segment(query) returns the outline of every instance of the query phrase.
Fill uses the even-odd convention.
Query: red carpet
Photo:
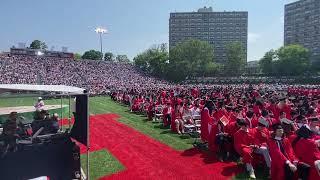
[[[126,168],[126,170],[112,175],[101,178],[102,179],[230,179],[230,177],[241,171],[234,163],[224,163],[216,162],[214,157],[204,153],[202,153],[195,149],[188,150],[184,152],[180,152],[173,149],[117,121],[116,120],[120,116],[113,114],[109,114],[105,115],[92,116],[90,120],[90,127],[91,151],[106,149],[114,155]],[[82,152],[84,152],[84,148],[82,148]]]

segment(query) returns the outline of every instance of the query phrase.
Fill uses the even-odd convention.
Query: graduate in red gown
[[[201,112],[201,135],[200,135],[203,142],[208,142],[209,136],[208,124],[212,121],[210,114],[212,111],[214,107],[214,105],[212,101],[211,100],[207,100],[206,105],[205,103],[205,107]]]
[[[280,98],[280,102],[277,104],[276,108],[276,112],[284,112],[286,113],[286,117],[287,119],[291,119],[291,108],[286,102],[286,98]]]
[[[224,99],[219,99],[217,109],[212,115],[214,119],[218,120],[222,118],[223,116],[228,117],[229,117],[229,113],[228,112],[225,108]]]
[[[250,110],[246,113],[246,117],[245,119],[247,123],[249,128],[253,128],[257,127],[258,123],[258,120],[254,114],[254,112]]]
[[[256,178],[252,164],[253,157],[252,154],[256,145],[254,145],[255,140],[254,139],[252,132],[252,129],[249,128],[247,123],[244,119],[240,119],[238,123],[240,127],[240,128],[234,135],[234,147],[238,154],[243,158],[243,162],[244,162],[246,166],[246,170],[248,171],[250,178],[256,179],[254,178]]]
[[[174,128],[173,130],[179,134],[183,134],[184,132],[184,122],[182,117],[183,109],[183,104],[181,103],[182,104],[177,104],[175,108],[174,109],[174,118],[175,118],[172,122],[171,120],[171,124]]]
[[[268,129],[269,124],[267,120],[263,118],[260,118],[259,121],[258,126],[252,130],[252,132],[255,142],[253,143],[257,146],[254,150],[254,152],[263,156],[266,164],[269,169],[271,168],[271,158],[269,154],[268,147],[267,143],[268,143],[270,136],[270,132]]]
[[[289,141],[284,135],[284,131],[281,125],[280,124],[276,124],[275,126],[274,124],[274,132],[271,136],[271,138],[268,143],[270,154],[272,160],[271,165],[271,179],[274,180],[293,179],[295,174],[299,167],[299,172],[302,172],[302,166],[298,166],[298,162],[299,162],[298,158],[296,157],[292,147]]]
[[[233,142],[230,136],[227,132],[227,127],[230,121],[227,117],[225,117],[225,116],[218,120],[217,119],[217,124],[213,126],[216,126],[216,130],[213,132],[210,133],[213,134],[215,139],[215,144],[216,146],[218,159],[221,161],[227,160],[229,156],[232,149],[233,143]]]
[[[172,115],[173,113],[172,112],[174,111],[170,102],[171,101],[167,101],[166,105],[163,110],[163,124],[165,127],[171,125]]]
[[[320,142],[320,123],[319,118],[315,117],[314,118],[310,118],[309,120],[310,124],[310,128],[313,133],[312,135],[312,139],[313,139],[318,142]]]
[[[230,124],[232,122],[236,122],[238,118],[243,118],[242,115],[242,113],[239,107],[237,107],[230,113],[229,114]]]
[[[271,132],[273,130],[272,127],[274,124],[279,124],[280,122],[281,121],[276,121],[276,119],[271,117],[270,116],[269,112],[266,110],[262,110],[261,117],[259,118],[264,118],[268,123],[268,128]]]
[[[314,139],[312,139],[312,136],[313,132],[306,126],[302,126],[297,132],[297,136],[292,143],[293,148],[296,155],[299,159],[302,162],[306,164],[310,167],[309,171],[305,176],[310,180],[320,179],[320,176],[318,172],[318,169],[316,168],[317,164],[320,164],[320,153],[319,148],[316,143]]]
[[[278,119],[279,115],[279,113],[276,107],[278,106],[275,104],[275,100],[274,99],[270,99],[270,102],[266,109],[270,112],[272,112],[272,114],[273,114],[275,119]]]
[[[201,125],[200,130],[201,128],[201,140],[204,142],[208,142],[209,137],[208,124],[210,121],[210,117],[208,108],[205,107],[201,112]]]
[[[137,112],[139,109],[139,99],[136,97],[134,97],[132,102],[132,106],[131,110],[134,112]]]

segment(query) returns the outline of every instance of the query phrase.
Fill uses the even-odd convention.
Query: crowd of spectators
[[[77,61],[73,59],[61,58],[55,58],[36,56],[0,56],[0,83],[9,84],[15,83],[22,84],[37,84],[39,83],[49,85],[66,85],[80,87],[89,89],[91,94],[103,94],[115,89],[140,88],[148,88],[163,87],[169,85],[166,82],[146,75],[144,73],[140,72],[131,64],[100,61],[82,60]]]

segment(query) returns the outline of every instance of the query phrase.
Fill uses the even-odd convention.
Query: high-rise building
[[[311,53],[311,61],[314,62],[318,59],[320,62],[320,0],[302,0],[285,5],[284,40],[284,45],[295,44],[299,44],[303,46],[308,49]]]
[[[226,45],[233,42],[240,42],[244,49],[246,57],[245,59],[247,60],[247,50],[248,28],[248,12],[235,12],[237,11],[229,12],[214,12],[211,7],[209,8],[204,7],[198,10],[198,12],[180,12],[170,13],[169,28],[169,47],[172,48],[178,43],[182,42],[189,39],[196,39],[208,42],[213,45],[214,49],[215,61],[221,63],[226,62],[227,58],[226,49]]]

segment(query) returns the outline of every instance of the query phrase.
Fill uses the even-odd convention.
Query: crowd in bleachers
[[[320,97],[320,90],[318,86],[262,85],[200,85],[194,86],[184,85],[173,88],[146,90],[131,89],[127,91],[113,91],[111,97],[116,101],[128,104],[132,112],[145,113],[150,120],[161,120],[164,126],[179,134],[183,134],[194,131],[198,132],[203,142],[207,143],[210,151],[216,153],[218,158],[222,161],[240,158],[249,174],[250,178],[256,178],[255,169],[257,164],[263,163],[268,170],[271,179],[292,179],[296,178],[307,179],[320,179],[320,133],[319,129]]]
[[[164,86],[167,86],[167,83],[163,81],[146,75],[138,71],[133,65],[125,63],[117,63],[101,61],[84,60],[76,61],[73,59],[44,57],[38,56],[0,56],[0,83],[9,84],[13,83],[24,84],[35,84],[40,83],[48,85],[54,84],[75,86],[89,89],[91,94],[102,94],[114,89],[123,89],[136,87],[147,88],[152,88]]]

